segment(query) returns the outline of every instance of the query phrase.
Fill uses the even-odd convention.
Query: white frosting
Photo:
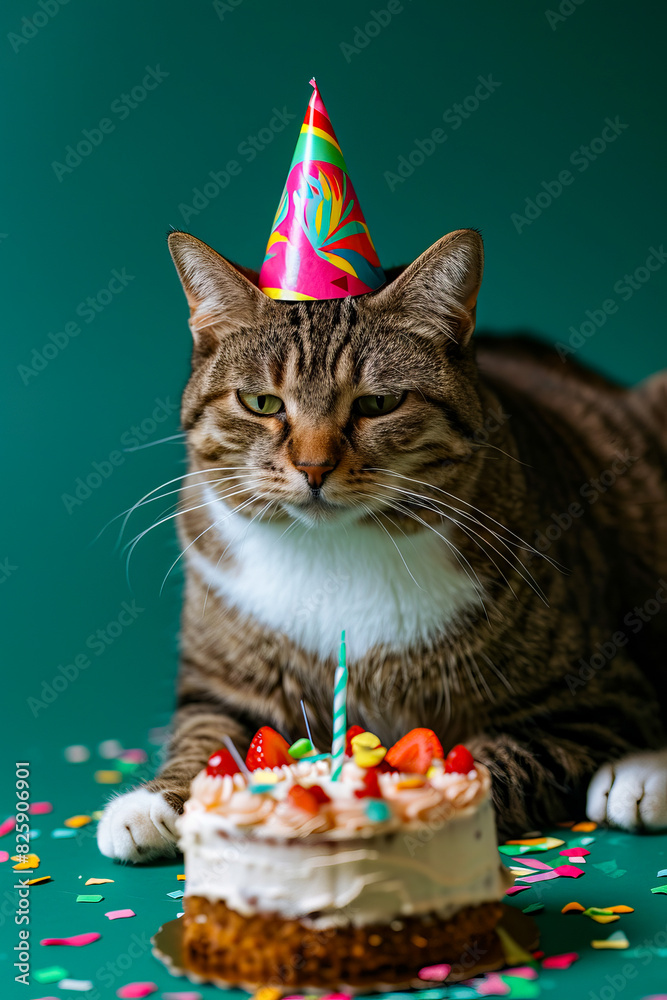
[[[372,822],[365,811],[368,801],[353,794],[363,787],[363,771],[348,759],[339,782],[331,781],[329,760],[274,769],[269,775],[278,779],[268,793],[252,793],[243,775],[211,777],[202,771],[193,782],[192,795],[178,824],[186,865],[186,894],[224,901],[230,908],[246,916],[259,912],[306,920],[320,927],[352,924],[388,923],[402,916],[435,912],[445,918],[463,907],[501,899],[506,885],[497,854],[494,814],[489,796],[490,777],[482,766],[468,775],[445,773],[440,766],[420,788],[396,787],[416,776],[380,772],[380,788],[391,815],[381,822]],[[291,803],[287,794],[295,782],[305,787],[318,783],[331,798],[314,817]],[[252,782],[261,783],[267,772],[253,772]]]

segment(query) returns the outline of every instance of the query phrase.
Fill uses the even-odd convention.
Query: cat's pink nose
[[[313,489],[319,489],[322,485],[325,476],[336,467],[334,465],[327,465],[323,464],[317,465],[298,464],[294,466],[306,475],[309,486]]]

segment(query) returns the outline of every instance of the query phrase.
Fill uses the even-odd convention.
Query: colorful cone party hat
[[[375,290],[386,281],[329,117],[313,78],[310,82],[313,89],[281,200],[274,221],[259,279],[259,287],[270,297],[283,300],[322,300],[362,294]]]

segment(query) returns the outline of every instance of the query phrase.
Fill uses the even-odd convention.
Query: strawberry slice
[[[447,773],[461,773],[466,774],[475,768],[474,758],[470,752],[464,745],[458,744],[452,748],[445,759],[445,764],[444,768]]]
[[[354,737],[363,733],[366,731],[363,727],[356,725],[349,727],[346,733],[346,741],[345,754],[351,758],[353,755],[353,750],[351,741]]]
[[[213,776],[218,776],[231,775],[239,773],[240,769],[230,752],[226,748],[222,747],[209,757],[206,769],[207,774]]]
[[[293,759],[289,754],[289,744],[282,736],[269,726],[263,726],[257,732],[251,742],[246,759],[246,764],[250,771],[260,768],[271,768],[294,763]]]
[[[432,730],[425,728],[416,728],[409,732],[390,748],[386,755],[385,760],[392,766],[401,772],[425,774],[428,770],[434,757],[442,759],[445,755],[442,746],[436,735]]]
[[[294,806],[313,816],[318,814],[320,806],[316,795],[312,794],[312,789],[307,789],[301,785],[295,784],[289,790],[287,796],[287,800]]]
[[[369,798],[375,798],[380,799],[382,796],[377,775],[377,771],[374,767],[367,770],[363,778],[364,788],[355,790],[354,793],[355,797],[360,799]]]

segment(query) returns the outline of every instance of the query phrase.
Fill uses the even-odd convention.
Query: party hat
[[[332,125],[314,79],[309,82],[313,89],[280,203],[274,221],[259,279],[259,288],[272,298],[286,300],[322,300],[366,293],[381,287],[385,279]]]

